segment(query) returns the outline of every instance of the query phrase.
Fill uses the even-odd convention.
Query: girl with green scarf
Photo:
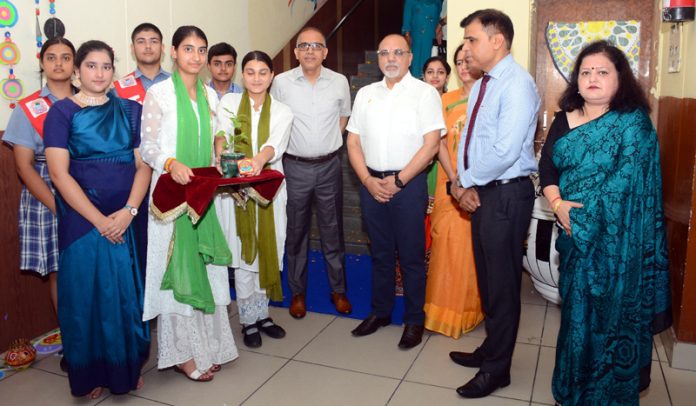
[[[175,218],[159,220],[150,213],[148,225],[148,239],[144,319],[158,318],[158,365],[160,369],[172,367],[194,381],[210,381],[223,364],[237,358],[238,354],[230,327],[227,308],[230,301],[227,267],[232,258],[215,209],[211,208],[194,224],[185,213]],[[214,113],[218,101],[215,92],[204,85],[197,76],[206,63],[207,39],[199,27],[183,26],[176,30],[172,40],[171,54],[177,68],[172,77],[149,88],[144,101],[142,125],[142,142],[143,158],[153,169],[152,192],[160,175],[167,171],[175,182],[185,185],[191,181],[191,168],[211,166],[213,159]]]
[[[262,345],[260,331],[273,338],[282,338],[286,332],[269,318],[268,309],[269,300],[283,301],[280,274],[284,249],[287,219],[286,214],[287,193],[283,182],[271,204],[265,207],[249,199],[244,207],[235,206],[234,200],[228,195],[222,194],[218,202],[221,213],[221,223],[233,255],[232,266],[235,270],[235,289],[245,346],[254,348]],[[218,136],[215,141],[216,156],[220,156],[226,136],[234,132],[233,117],[241,123],[241,131],[245,137],[235,137],[235,150],[251,158],[254,176],[266,168],[282,171],[282,156],[287,148],[293,117],[289,107],[273,99],[268,92],[273,78],[272,59],[262,51],[252,51],[245,56],[242,62],[242,71],[245,89],[243,94],[228,94],[223,97],[217,109]]]

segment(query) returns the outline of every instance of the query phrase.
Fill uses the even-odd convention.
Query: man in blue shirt
[[[523,247],[530,221],[534,198],[534,188],[529,176],[536,168],[533,145],[540,100],[532,78],[527,71],[513,60],[510,51],[514,32],[512,23],[508,16],[497,10],[488,9],[477,11],[463,19],[465,56],[470,67],[482,70],[486,74],[474,86],[470,95],[466,123],[458,153],[458,172],[460,184],[452,188],[452,193],[463,209],[471,213],[475,264],[482,305],[486,318],[487,339],[472,353],[451,351],[450,356],[453,361],[463,366],[481,368],[475,377],[457,390],[460,396],[471,398],[485,397],[497,389],[509,385],[511,363],[520,317],[520,297]]]
[[[207,85],[217,92],[219,100],[227,93],[242,93],[243,89],[233,82],[236,66],[237,53],[233,46],[227,43],[223,42],[214,45],[209,48],[207,57],[208,63],[208,68],[211,74],[211,80]]]

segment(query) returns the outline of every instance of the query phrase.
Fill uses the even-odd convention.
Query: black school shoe
[[[243,341],[245,345],[250,348],[257,348],[262,345],[262,341],[260,333],[257,324],[252,324],[243,327],[242,331],[243,335]]]
[[[256,326],[267,335],[272,338],[279,339],[285,337],[286,333],[283,328],[275,324],[270,317],[257,321]]]

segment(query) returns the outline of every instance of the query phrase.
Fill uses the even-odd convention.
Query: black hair
[[[585,46],[578,56],[572,72],[569,84],[559,100],[559,106],[563,111],[570,112],[582,108],[585,101],[579,93],[578,81],[579,71],[583,60],[588,56],[598,54],[603,54],[612,62],[617,72],[618,80],[618,88],[610,102],[609,109],[626,112],[641,108],[647,112],[651,110],[646,94],[634,75],[625,54],[615,46],[606,40],[600,40]]]
[[[424,64],[422,69],[424,73],[427,69],[428,65],[433,62],[438,61],[443,65],[446,71],[446,74],[449,76],[451,72],[451,67],[444,57],[437,55],[438,56],[433,56],[427,59]]]
[[[174,33],[172,37],[172,45],[176,50],[183,40],[192,35],[201,39],[207,44],[208,42],[207,38],[204,32],[199,28],[190,24],[185,26],[180,26]]]
[[[149,22],[145,22],[140,24],[134,28],[131,35],[131,40],[134,44],[136,35],[141,32],[146,31],[152,31],[156,33],[159,37],[160,41],[164,40],[163,39],[163,35],[159,28],[155,25]]]
[[[481,10],[478,10],[470,14],[461,21],[460,26],[461,28],[465,28],[476,20],[478,20],[489,35],[495,34],[490,32],[490,28],[492,28],[497,32],[501,33],[506,41],[508,51],[512,45],[514,34],[514,29],[511,19],[504,13],[495,9],[485,9]]]
[[[48,49],[49,48],[54,45],[61,44],[65,45],[71,50],[73,58],[75,57],[76,51],[74,46],[71,41],[66,38],[62,37],[54,37],[50,39],[43,43],[40,52],[39,57],[40,61],[43,61],[43,58]]]
[[[82,63],[88,54],[92,52],[106,52],[110,58],[112,65],[114,61],[114,51],[109,45],[102,41],[98,40],[90,40],[83,43],[77,50],[75,57],[75,67],[79,68]]]
[[[457,56],[459,53],[459,52],[463,50],[463,48],[464,44],[462,42],[456,49],[454,52],[453,57],[453,66],[457,66]]]
[[[208,49],[208,53],[207,60],[209,65],[213,57],[225,55],[232,55],[235,65],[237,60],[237,53],[234,47],[228,43],[222,42],[212,46]]]
[[[256,50],[250,52],[246,54],[242,61],[242,71],[247,63],[253,60],[259,61],[265,63],[269,68],[272,73],[273,71],[273,67],[272,60],[269,55],[262,51]]]

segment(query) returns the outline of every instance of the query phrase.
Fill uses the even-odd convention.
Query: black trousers
[[[370,240],[370,248],[372,259],[372,314],[383,318],[391,316],[395,303],[395,278],[396,254],[398,254],[404,288],[405,310],[403,318],[405,323],[423,325],[425,316],[424,309],[426,274],[424,259],[425,253],[425,233],[424,222],[428,199],[425,173],[421,173],[406,184],[405,188],[400,191],[387,203],[377,202],[363,185],[360,189],[361,209]]]
[[[535,196],[533,184],[529,179],[524,181],[491,187],[476,188],[482,205],[472,214],[472,235],[477,277],[485,319],[487,337],[477,351],[483,355],[484,360],[481,370],[497,376],[509,374],[519,324],[521,307],[520,300],[522,261],[525,240],[527,236]]]
[[[310,228],[313,202],[315,204],[322,249],[324,256],[330,286],[333,292],[345,293],[343,215],[343,185],[340,159],[338,155],[325,162],[318,163],[304,162],[284,158],[283,164],[287,185],[287,231],[285,248],[288,264],[288,282],[293,295],[305,293],[307,284],[307,270]]]

